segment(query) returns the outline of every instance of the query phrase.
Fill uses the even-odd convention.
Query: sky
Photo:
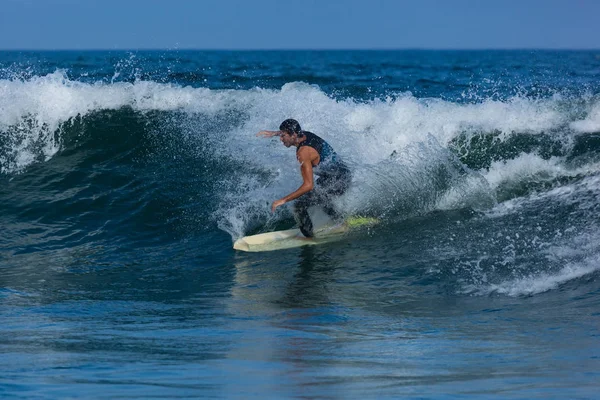
[[[293,0],[9,0],[0,0],[0,50],[119,49],[231,49],[236,50],[267,49],[584,49],[600,49],[600,0]]]

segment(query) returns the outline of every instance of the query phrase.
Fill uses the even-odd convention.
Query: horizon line
[[[212,51],[263,52],[271,52],[284,51],[288,52],[299,51],[401,51],[600,51],[600,47],[558,47],[554,48],[546,47],[500,47],[462,48],[406,47],[342,48],[282,48],[196,48],[192,47],[186,48],[162,48],[158,47],[120,48],[99,48],[0,48],[0,51],[23,52],[29,51],[38,52],[65,51],[166,51]]]

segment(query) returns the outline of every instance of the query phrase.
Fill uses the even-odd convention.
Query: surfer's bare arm
[[[298,151],[297,158],[301,165],[300,168],[303,181],[302,185],[294,192],[280,199],[273,202],[272,207],[272,212],[274,212],[276,208],[288,202],[296,199],[314,189],[314,185],[312,161],[316,153],[317,157],[318,155],[315,150],[309,147],[303,147]]]
[[[264,130],[257,133],[256,136],[260,137],[264,137],[269,138],[275,136],[277,136],[281,134],[281,131],[268,131]]]

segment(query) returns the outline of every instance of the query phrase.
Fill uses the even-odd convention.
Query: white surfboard
[[[258,252],[279,250],[311,245],[321,244],[337,240],[352,229],[379,223],[377,219],[364,217],[350,217],[345,222],[333,225],[327,225],[315,231],[315,237],[306,239],[299,229],[292,229],[280,231],[269,232],[250,236],[246,236],[236,240],[233,246],[235,250],[250,252]]]

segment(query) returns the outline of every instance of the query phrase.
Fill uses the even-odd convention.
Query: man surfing
[[[334,218],[338,217],[332,200],[346,192],[351,182],[351,172],[328,143],[318,136],[310,132],[302,130],[299,123],[293,119],[287,119],[280,124],[279,131],[261,131],[256,135],[262,137],[269,137],[278,136],[285,147],[296,147],[296,156],[300,166],[300,171],[303,181],[302,185],[294,192],[280,199],[273,201],[271,209],[273,213],[278,207],[290,201],[298,199],[294,207],[294,215],[300,230],[305,237],[314,237],[313,224],[308,213],[308,207],[313,206],[321,206],[326,213]],[[318,176],[315,187],[313,174]]]

